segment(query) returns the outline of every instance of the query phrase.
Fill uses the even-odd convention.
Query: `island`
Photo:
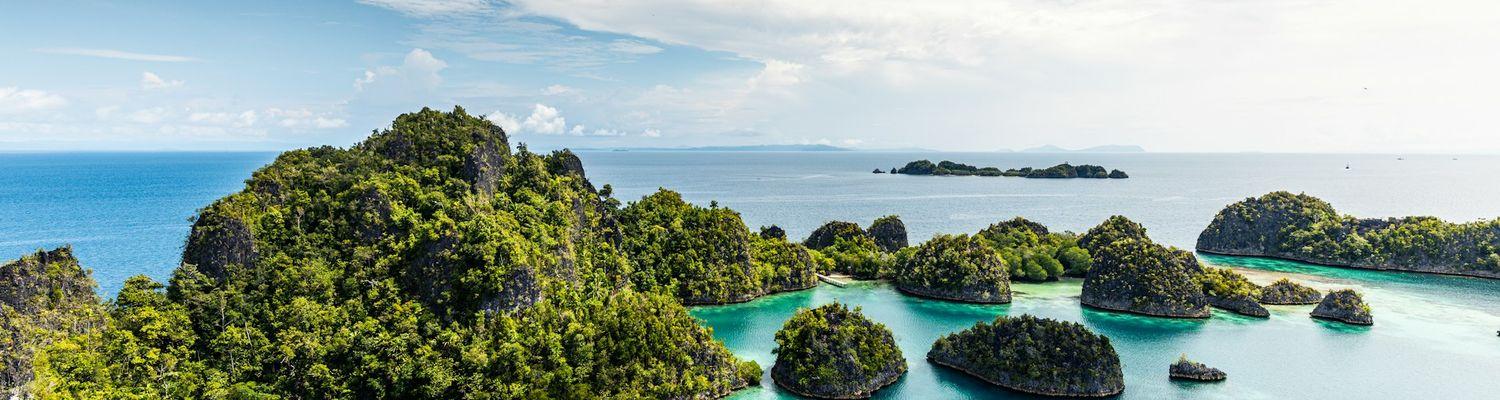
[[[1287,278],[1282,278],[1277,281],[1260,289],[1258,296],[1258,301],[1263,304],[1280,305],[1306,305],[1319,303],[1324,296],[1315,289],[1295,283]]]
[[[1039,395],[1077,397],[1105,397],[1121,393],[1125,387],[1119,358],[1109,339],[1077,323],[1060,321],[1023,314],[1016,317],[999,316],[991,323],[980,322],[966,330],[940,337],[926,355],[930,362],[966,373],[994,385],[1021,392]]]
[[[1078,244],[1093,256],[1092,265],[1085,279],[1080,299],[1083,305],[1106,310],[1126,312],[1163,317],[1186,318],[1208,318],[1212,313],[1198,277],[1203,270],[1192,253],[1156,244],[1147,236],[1145,228],[1123,216],[1114,216],[1080,236]]]
[[[888,215],[875,220],[868,229],[861,228],[857,223],[842,221],[830,221],[816,229],[803,242],[804,246],[815,251],[813,256],[825,261],[825,270],[865,280],[885,278],[889,275],[895,264],[895,257],[894,253],[908,246],[908,239],[905,225],[898,216]]]
[[[1227,374],[1218,369],[1207,366],[1203,364],[1189,360],[1185,354],[1181,354],[1178,361],[1169,366],[1169,377],[1172,379],[1179,379],[1199,381],[1221,381],[1227,379]]]
[[[1049,231],[1047,226],[1019,217],[1010,220],[998,222],[980,231],[976,236],[984,240],[985,244],[997,253],[1006,264],[1011,280],[1031,282],[1055,281],[1065,276],[1082,277],[1086,275],[1092,263],[1091,257],[1087,251],[1077,246],[1077,236],[1069,232],[1058,233]]]
[[[1256,298],[1262,290],[1242,275],[1227,268],[1216,268],[1206,267],[1199,276],[1203,291],[1211,306],[1243,315],[1264,318],[1269,317],[1269,312],[1257,302]]]
[[[802,309],[792,316],[775,335],[775,349],[776,359],[771,371],[772,378],[780,386],[791,392],[802,396],[825,399],[857,399],[868,398],[878,390],[893,383],[907,371],[906,361],[899,349],[890,330],[882,324],[867,319],[858,308],[852,310],[840,303],[831,303],[812,309]]]
[[[1373,325],[1373,319],[1370,308],[1363,300],[1360,294],[1351,289],[1342,289],[1329,292],[1311,313],[1312,318],[1332,320],[1354,325]]]
[[[893,284],[901,292],[921,297],[975,303],[1009,303],[1011,299],[1010,281],[1007,268],[1002,260],[978,238],[965,235],[940,235],[920,245],[897,267]]]
[[[916,160],[908,163],[902,167],[893,169],[889,172],[894,174],[947,176],[999,176],[1033,178],[1050,178],[1055,179],[1072,178],[1121,179],[1128,178],[1128,174],[1119,170],[1108,170],[1103,167],[1094,165],[1072,165],[1068,163],[1064,163],[1045,168],[1037,168],[1027,167],[1016,169],[1001,170],[995,167],[981,167],[944,160],[934,164],[929,160]]]
[[[346,148],[326,146],[287,151],[248,177],[242,189],[204,206],[193,219],[180,263],[165,285],[145,276],[130,277],[106,305],[91,297],[91,284],[45,285],[52,289],[24,292],[75,298],[104,309],[103,323],[70,325],[83,330],[42,345],[29,387],[48,390],[42,397],[73,398],[719,398],[760,381],[761,366],[736,357],[686,310],[685,303],[729,301],[806,284],[807,260],[790,242],[758,242],[735,212],[721,207],[693,205],[664,190],[623,207],[608,184],[596,189],[569,151],[538,153],[508,143],[508,134],[491,122],[457,107],[450,112],[427,109],[403,115],[363,141]],[[43,282],[50,268],[19,267],[22,282]],[[45,263],[78,275],[71,261]],[[20,310],[34,320],[52,316]]]
[[[1276,258],[1331,266],[1457,275],[1500,279],[1500,218],[1464,223],[1452,223],[1432,217],[1408,217],[1379,219],[1361,218],[1340,214],[1328,203],[1309,195],[1278,191],[1234,203],[1221,210],[1197,239],[1196,249],[1203,253]]]

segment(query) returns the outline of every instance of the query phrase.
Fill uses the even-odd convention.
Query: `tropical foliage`
[[[1031,393],[1070,396],[1098,396],[1118,393],[1125,388],[1118,355],[1107,337],[1092,332],[1081,324],[1023,315],[1016,317],[999,316],[991,323],[980,322],[969,329],[940,337],[933,345],[927,356],[938,364],[957,368],[994,384]]]
[[[812,309],[802,309],[792,316],[775,335],[776,348],[772,351],[777,355],[772,374],[777,382],[798,392],[832,398],[843,398],[849,394],[870,392],[893,381],[908,368],[889,328],[865,317],[859,308],[851,309],[841,303],[831,303]]]

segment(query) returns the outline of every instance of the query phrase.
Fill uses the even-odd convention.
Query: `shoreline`
[[[1124,392],[1123,386],[1119,391],[1107,393],[1075,393],[1047,392],[1022,388],[993,381],[986,377],[975,373],[963,367],[958,366],[939,360],[933,358],[929,356],[927,359],[931,363],[962,372],[970,376],[990,384],[1018,392],[1028,394],[1055,397],[1078,397],[1101,398],[1116,396]]]
[[[1319,266],[1355,270],[1406,273],[1424,275],[1433,275],[1494,280],[1500,280],[1500,273],[1495,276],[1477,275],[1457,273],[1424,271],[1392,268],[1366,267],[1339,264],[1303,259],[1292,256],[1286,256],[1262,254],[1254,254],[1239,252],[1201,249],[1195,247],[1195,252],[1219,256],[1257,258],[1296,262]]]
[[[915,292],[892,282],[891,284],[898,292],[916,297],[928,299],[975,304],[1010,304],[1013,300],[1013,291],[1007,295],[1005,301],[979,301],[967,299],[961,299],[945,297],[941,296]]]

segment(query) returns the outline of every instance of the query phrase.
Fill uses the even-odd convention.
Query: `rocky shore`
[[[1169,376],[1173,379],[1180,379],[1200,381],[1221,381],[1227,379],[1227,374],[1218,369],[1207,366],[1201,363],[1189,361],[1184,354],[1178,361],[1170,365],[1169,370]]]
[[[1262,288],[1259,292],[1258,300],[1263,304],[1280,305],[1306,305],[1319,303],[1323,297],[1321,293],[1315,289],[1295,283],[1285,277],[1275,282]]]
[[[999,317],[990,323],[981,322],[966,330],[941,337],[934,344],[926,356],[930,362],[966,373],[998,386],[1021,392],[1039,395],[1078,397],[1104,397],[1121,393],[1124,389],[1124,380],[1118,356],[1108,338],[1094,333],[1080,324],[1022,315],[1017,317]]]
[[[1197,277],[1203,270],[1191,253],[1153,243],[1146,233],[1144,227],[1122,216],[1113,216],[1079,238],[1079,246],[1089,251],[1093,258],[1092,266],[1084,281],[1081,301],[1083,305],[1107,310],[1128,312],[1154,316],[1181,318],[1208,318],[1211,314],[1208,298],[1203,292]]]

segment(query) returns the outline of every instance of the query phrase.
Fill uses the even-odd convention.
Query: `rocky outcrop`
[[[257,257],[256,246],[253,233],[246,221],[230,213],[223,207],[210,206],[199,214],[194,221],[182,257],[182,263],[195,265],[199,272],[217,280],[226,279],[226,269],[231,265],[239,265],[248,269],[253,268]]]
[[[1080,247],[1090,248],[1093,262],[1084,282],[1081,297],[1082,304],[1096,308],[1155,316],[1183,318],[1208,318],[1211,314],[1208,301],[1197,278],[1203,270],[1191,253],[1153,243],[1145,234],[1145,228],[1122,216],[1114,216],[1080,237]]]
[[[899,250],[908,246],[908,237],[906,227],[898,216],[891,215],[876,219],[870,226],[867,232],[881,249],[888,252],[893,252]]]
[[[1180,379],[1202,381],[1220,381],[1227,378],[1227,374],[1218,369],[1207,366],[1201,363],[1189,361],[1184,354],[1178,361],[1170,365],[1169,370],[1169,376],[1173,379]]]
[[[1203,272],[1197,277],[1202,284],[1202,289],[1211,306],[1244,315],[1264,318],[1269,316],[1269,312],[1254,300],[1260,288],[1255,285],[1242,275],[1227,268],[1203,268]]]
[[[1350,289],[1343,289],[1328,293],[1312,312],[1311,317],[1338,321],[1355,325],[1373,325],[1373,318],[1369,307],[1362,299],[1360,294]]]
[[[1303,305],[1319,303],[1323,297],[1321,293],[1315,289],[1295,283],[1285,277],[1260,289],[1258,299],[1259,303],[1274,305]]]
[[[1116,169],[1115,170],[1111,170],[1109,174],[1108,173],[1108,178],[1113,179],[1124,179],[1129,178],[1128,174],[1120,170]]]
[[[893,285],[900,291],[917,296],[956,301],[979,303],[1009,303],[1011,299],[1009,273],[1003,261],[977,238],[964,235],[942,235],[920,245],[897,269]]]
[[[1121,393],[1125,388],[1119,357],[1107,337],[1093,333],[1081,324],[1022,315],[1018,317],[999,317],[991,323],[981,322],[966,330],[938,338],[926,356],[930,362],[967,373],[995,385],[1030,394],[1077,397],[1103,397]]]
[[[1235,294],[1237,295],[1219,296],[1208,296],[1208,301],[1211,306],[1243,315],[1264,318],[1269,317],[1269,311],[1249,296]]]
[[[839,238],[850,239],[857,236],[867,236],[868,234],[857,224],[851,222],[839,221],[830,221],[821,226],[813,231],[810,235],[802,244],[810,249],[819,250],[834,245]]]
[[[1197,251],[1216,254],[1269,257],[1333,266],[1500,278],[1500,220],[1487,220],[1465,223],[1452,223],[1431,217],[1413,217],[1378,219],[1362,219],[1339,214],[1330,204],[1311,196],[1280,191],[1234,203],[1221,210],[1197,239]]]
[[[832,303],[817,308],[799,310],[775,335],[777,346],[773,351],[777,357],[770,374],[776,383],[787,390],[802,396],[829,399],[851,399],[868,398],[878,390],[896,381],[907,369],[906,363],[889,329],[868,319],[857,309],[852,310],[839,303]]]
[[[89,271],[81,267],[69,247],[61,247],[50,251],[40,251],[0,265],[0,393],[22,386],[32,379],[32,358],[36,351],[57,340],[96,329],[104,324],[103,310],[94,291],[95,285]]]
[[[762,226],[759,233],[760,237],[764,239],[781,240],[786,240],[786,232],[781,228],[775,225],[772,225],[768,227]]]

